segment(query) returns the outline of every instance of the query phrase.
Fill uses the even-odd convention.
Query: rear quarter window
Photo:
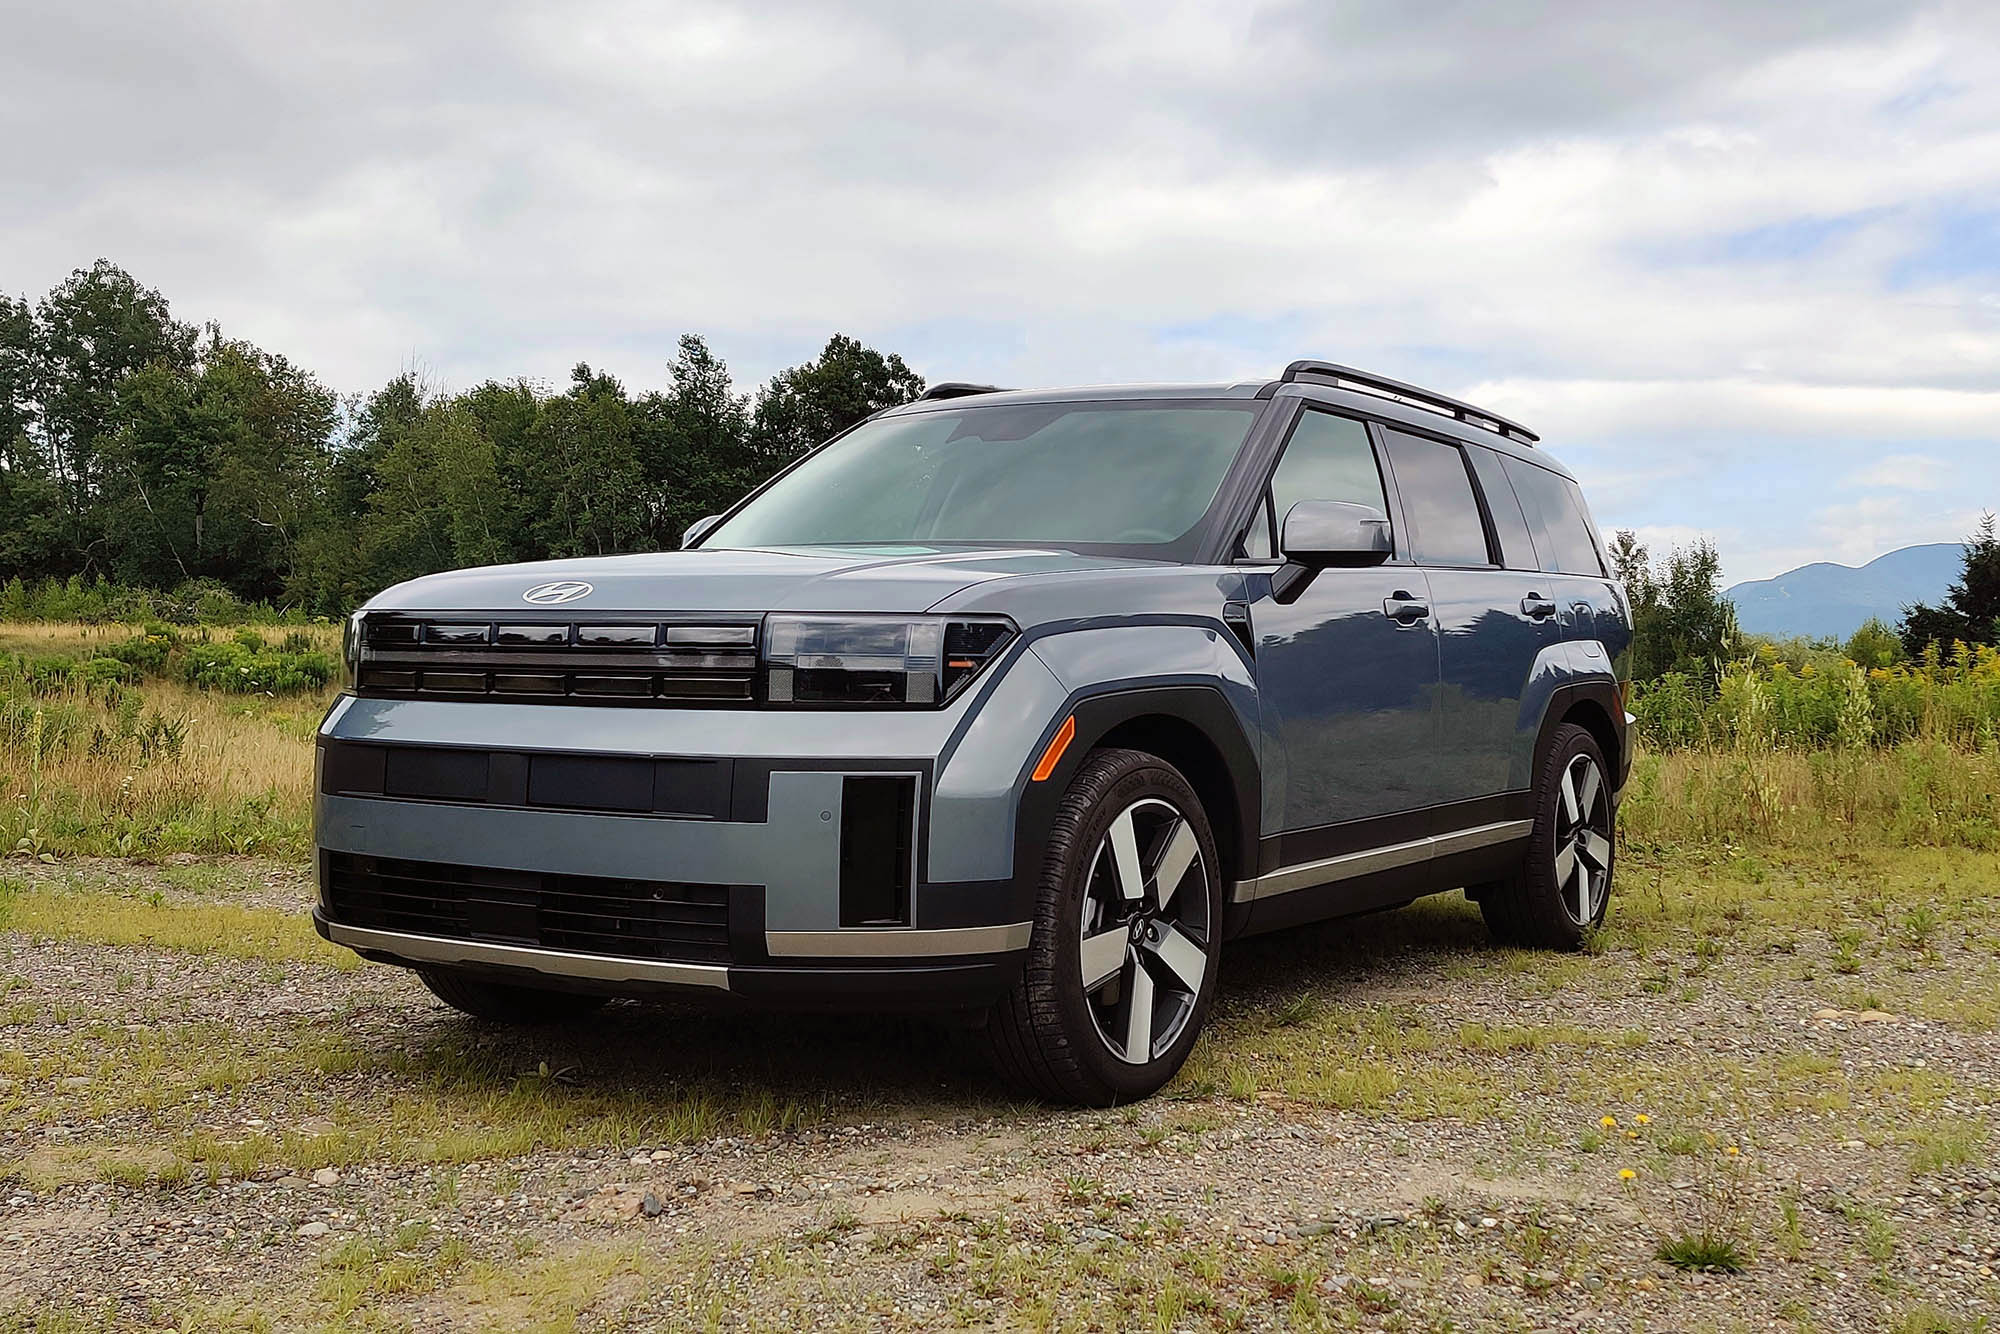
[[[1605,572],[1598,546],[1588,521],[1579,487],[1562,475],[1510,456],[1502,463],[1532,529],[1543,571],[1602,577]]]

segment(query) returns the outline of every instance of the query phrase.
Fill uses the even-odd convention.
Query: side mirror
[[[712,515],[699,519],[683,532],[682,543],[683,550],[690,547],[706,536],[718,526],[721,520],[722,515]]]
[[[1329,568],[1353,568],[1380,565],[1394,553],[1388,518],[1378,509],[1357,503],[1307,500],[1295,503],[1283,518],[1280,547],[1287,563],[1273,579],[1274,598],[1283,604],[1295,601],[1319,571]]]

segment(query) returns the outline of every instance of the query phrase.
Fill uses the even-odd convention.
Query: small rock
[[[664,1210],[664,1204],[653,1191],[647,1190],[644,1194],[640,1204],[640,1211],[646,1218],[657,1218]]]
[[[315,1185],[322,1186],[332,1186],[338,1184],[341,1179],[341,1174],[338,1169],[330,1166],[316,1170],[312,1178]]]
[[[297,1230],[297,1235],[308,1238],[314,1238],[326,1236],[330,1229],[326,1222],[318,1220],[314,1220],[301,1225]]]

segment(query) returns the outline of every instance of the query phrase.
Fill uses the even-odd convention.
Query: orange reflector
[[[1031,781],[1040,782],[1048,779],[1059,762],[1073,738],[1076,730],[1074,716],[1070,715],[1063,723],[1043,754],[1031,775]]]

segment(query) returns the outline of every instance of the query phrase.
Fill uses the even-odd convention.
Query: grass
[[[104,687],[77,682],[29,691],[17,684],[0,689],[0,852],[17,847],[31,855],[153,857],[176,853],[306,855],[310,848],[311,737],[333,694],[332,690],[274,696],[229,694],[172,681],[151,681],[139,686]],[[0,660],[12,654],[85,656],[131,636],[133,627],[0,623]],[[298,632],[337,652],[333,631],[316,628]]]
[[[349,971],[361,966],[358,957],[323,941],[302,914],[223,903],[170,902],[156,893],[148,897],[69,887],[36,887],[0,875],[0,926],[32,938],[120,946],[137,946],[278,963],[313,963]]]
[[[1680,1270],[1695,1272],[1739,1273],[1749,1265],[1749,1257],[1741,1242],[1732,1237],[1712,1231],[1704,1230],[1677,1234],[1662,1240],[1656,1252],[1658,1259]]]

